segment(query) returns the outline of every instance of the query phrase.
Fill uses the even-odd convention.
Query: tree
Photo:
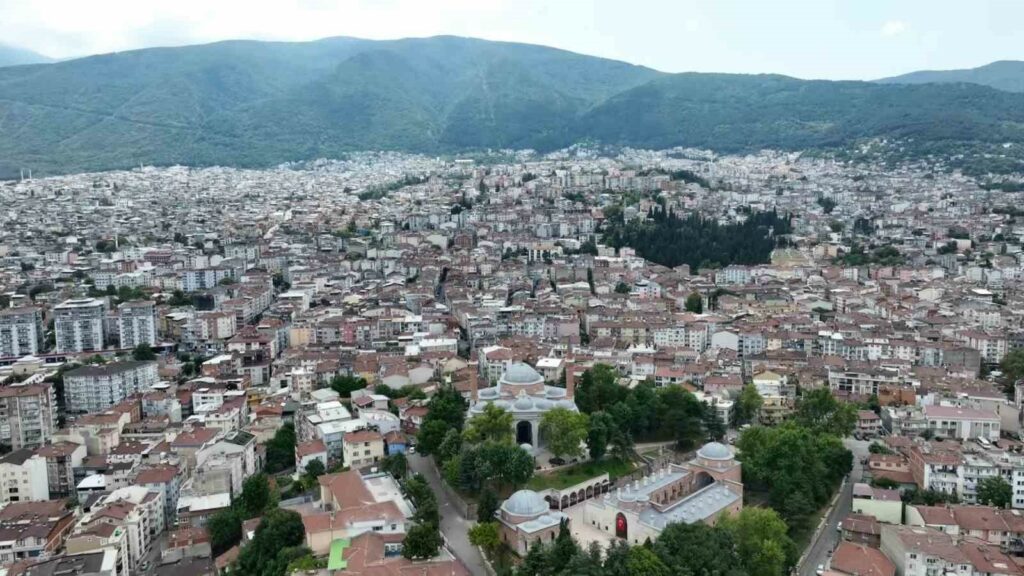
[[[628,394],[628,390],[617,383],[618,375],[613,367],[605,364],[598,364],[583,373],[575,391],[575,400],[581,412],[588,414],[601,410],[607,410],[613,405],[625,399]]]
[[[138,361],[155,361],[157,356],[148,343],[141,343],[135,347],[132,353],[133,360]]]
[[[300,515],[294,511],[277,508],[273,508],[267,511],[255,532],[254,539],[241,549],[234,571],[244,574],[275,576],[283,576],[288,563],[295,558],[290,558],[282,566],[278,562],[278,555],[285,549],[301,545],[305,538],[305,529]]]
[[[469,530],[469,539],[471,544],[482,548],[490,555],[494,553],[501,545],[497,523],[493,521],[478,523]]]
[[[717,409],[713,406],[709,404],[705,404],[704,413],[703,425],[707,438],[716,441],[721,441],[726,433],[726,425],[720,416]]]
[[[703,300],[701,295],[697,292],[694,292],[688,295],[684,303],[685,310],[692,313],[699,314],[703,313]]]
[[[274,437],[266,444],[266,459],[265,470],[269,473],[274,474],[288,469],[294,466],[295,460],[294,456],[295,452],[296,438],[294,427],[292,423],[286,423],[276,432]]]
[[[343,398],[350,398],[352,392],[366,388],[367,384],[363,378],[345,375],[347,376],[335,376],[330,383],[330,387],[335,391]]]
[[[599,411],[590,415],[589,424],[586,442],[591,459],[597,461],[604,457],[607,451],[607,447],[617,429],[615,421],[610,415],[603,411]]]
[[[1024,378],[1024,348],[1016,348],[1005,355],[1000,363],[1000,368],[1004,376],[1011,385]]]
[[[307,464],[301,479],[302,488],[309,490],[316,486],[318,478],[326,472],[326,468],[323,462],[319,459],[312,459]]]
[[[983,479],[979,484],[977,490],[977,499],[979,503],[1001,508],[1007,508],[1011,502],[1013,497],[1013,490],[1011,485],[1000,476],[991,476]]]
[[[497,512],[500,506],[499,500],[495,491],[486,486],[481,493],[477,505],[478,522],[491,522],[494,518],[495,513]]]
[[[208,519],[206,527],[209,534],[213,554],[217,556],[229,549],[240,541],[242,537],[242,520],[234,508],[227,508],[213,515]]]
[[[872,478],[871,483],[872,486],[885,489],[898,489],[900,486],[899,482],[891,478],[881,476],[877,476]]]
[[[274,495],[270,487],[267,474],[259,473],[248,478],[243,482],[242,491],[238,498],[237,508],[243,519],[255,518],[262,515],[275,504]]]
[[[540,433],[544,437],[548,450],[557,458],[573,458],[581,456],[583,452],[581,445],[587,436],[587,426],[588,420],[587,415],[564,408],[554,408],[545,413],[541,420]]]
[[[748,423],[753,421],[757,416],[764,401],[753,384],[748,384],[743,387],[737,400],[735,409],[737,421],[741,423]]]
[[[465,418],[465,403],[460,393],[451,386],[443,386],[435,392],[428,405],[428,411],[424,418],[418,438],[418,449],[425,454],[432,454],[440,445],[449,429],[462,430]]]
[[[463,433],[467,441],[477,443],[490,441],[499,442],[507,442],[512,440],[513,434],[513,415],[502,408],[492,403],[488,403],[482,412],[474,416],[468,421],[466,429]]]
[[[439,446],[435,452],[435,455],[440,462],[446,462],[460,454],[463,443],[463,436],[456,429],[448,429]]]
[[[408,474],[408,460],[404,453],[400,452],[388,455],[382,462],[381,469],[388,473],[397,480],[403,479]]]
[[[436,525],[422,524],[414,524],[406,534],[403,545],[402,553],[404,557],[412,560],[433,558],[438,552],[442,543],[440,534]]]
[[[856,410],[852,405],[839,402],[827,388],[820,388],[806,392],[798,404],[794,417],[797,422],[820,433],[831,434],[841,437],[849,436],[853,432],[857,419]]]
[[[671,576],[672,572],[666,564],[651,550],[643,546],[638,546],[629,549],[626,567],[628,574],[634,574],[648,576]]]
[[[737,515],[724,518],[722,523],[724,527],[732,533],[736,543],[736,549],[742,563],[750,576],[782,576],[795,564],[798,554],[796,546],[788,535],[788,528],[785,522],[773,509],[755,507],[746,507]]]
[[[893,451],[885,445],[881,443],[877,442],[873,442],[868,446],[869,453],[874,454],[880,454],[889,455],[893,454]]]
[[[653,551],[665,564],[672,567],[675,574],[691,574],[695,576],[709,576],[718,575],[739,576],[743,573],[740,559],[736,551],[735,542],[731,532],[720,526],[711,527],[701,523],[692,524],[675,523],[667,525],[653,546]]]
[[[631,288],[628,284],[623,281],[619,281],[616,285],[614,289],[615,293],[622,294],[628,294],[631,292]]]

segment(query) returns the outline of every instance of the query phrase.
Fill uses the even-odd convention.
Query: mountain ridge
[[[1024,92],[1024,61],[1014,60],[999,60],[975,68],[942,70],[922,70],[896,76],[875,80],[879,83],[896,84],[951,83],[963,82],[982,85],[1000,90],[1014,92]]]
[[[686,73],[671,74],[636,65],[535,45],[444,36],[385,40],[333,37],[310,42],[225,41],[204,45],[133,50],[48,64],[0,68],[0,177],[13,177],[24,167],[41,174],[172,164],[258,167],[370,149],[397,150],[435,154],[494,148],[556,149],[583,140],[640,147],[700,146],[731,153],[765,148],[798,149],[843,147],[868,138],[910,138],[929,154],[1024,141],[1024,96],[973,84],[919,85],[803,80],[775,74],[751,75]]]

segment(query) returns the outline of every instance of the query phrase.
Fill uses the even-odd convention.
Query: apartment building
[[[34,502],[11,502],[0,508],[0,564],[5,566],[17,561],[30,559],[37,560],[45,559],[55,554],[63,547],[66,537],[74,525],[75,515],[74,509],[70,511],[63,500],[49,500]]]
[[[104,347],[104,323],[106,315],[106,303],[102,300],[89,298],[68,300],[58,305],[53,308],[56,349],[57,353],[77,353],[95,351],[101,351]]]
[[[70,413],[78,414],[102,411],[120,402],[130,395],[149,391],[158,381],[157,362],[122,361],[103,365],[87,366],[66,372],[64,376],[66,404],[66,410]]]
[[[51,383],[44,382],[36,384],[8,386],[0,389],[0,441],[15,450],[41,446],[49,441],[57,427],[57,405],[55,392]]]
[[[25,448],[8,453],[0,458],[0,503],[15,502],[38,501],[49,500],[49,494],[46,460]]]
[[[119,340],[121,348],[134,348],[142,343],[151,346],[156,345],[156,326],[155,303],[151,301],[134,301],[122,303],[118,307],[118,316]]]
[[[932,431],[935,436],[965,440],[983,438],[990,441],[1000,439],[1001,421],[999,415],[991,411],[951,406],[941,406],[931,405],[923,407],[923,412],[928,424],[928,429]]]
[[[75,495],[76,487],[74,469],[82,465],[87,454],[86,445],[65,441],[45,445],[36,450],[36,454],[45,459],[46,464],[49,494],[51,498],[65,498]]]
[[[43,339],[44,333],[41,308],[33,307],[20,307],[0,310],[0,358],[11,357],[20,357],[39,354],[43,348]]]
[[[379,432],[368,430],[367,429],[343,434],[342,446],[344,462],[352,469],[356,469],[374,464],[385,458],[383,437]]]

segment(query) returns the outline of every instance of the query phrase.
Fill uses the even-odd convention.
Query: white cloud
[[[881,31],[882,35],[889,37],[896,36],[906,31],[907,27],[905,22],[898,20],[888,20],[882,26]]]

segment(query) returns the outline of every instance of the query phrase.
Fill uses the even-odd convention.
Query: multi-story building
[[[121,348],[134,348],[140,344],[155,345],[156,341],[156,326],[155,303],[151,301],[133,301],[122,303],[118,308],[118,322]]]
[[[50,500],[35,502],[9,502],[0,511],[0,565],[7,565],[20,560],[42,560],[52,556],[61,549],[68,534],[74,524],[75,512],[69,509],[63,500]]]
[[[938,406],[933,405],[924,407],[923,411],[928,423],[928,427],[936,436],[964,440],[980,438],[987,440],[998,440],[1000,436],[1000,425],[1001,421],[999,415],[991,411],[951,406]]]
[[[46,460],[25,448],[11,452],[0,458],[0,503],[15,502],[38,501],[49,500],[49,495]]]
[[[51,498],[66,498],[74,495],[76,486],[74,473],[74,469],[81,466],[86,456],[87,452],[85,445],[66,441],[46,445],[36,450],[36,454],[42,457],[46,460],[49,493]]]
[[[56,345],[56,351],[60,353],[76,353],[102,350],[104,346],[104,322],[106,314],[106,306],[104,301],[90,298],[68,300],[53,308]]]
[[[384,447],[383,436],[377,431],[363,430],[344,434],[343,439],[343,456],[345,464],[354,469],[369,466],[380,461],[384,456]]]
[[[158,381],[157,362],[122,361],[103,365],[87,366],[66,372],[64,376],[65,387],[66,409],[69,413],[83,413],[100,412],[136,393],[149,391]]]
[[[38,384],[18,385],[0,388],[0,442],[9,445],[15,450],[41,446],[50,440],[57,425],[57,403],[52,383],[43,382]]]
[[[0,358],[9,357],[19,357],[39,354],[43,347],[43,326],[41,309],[34,307],[20,307],[0,310]]]

